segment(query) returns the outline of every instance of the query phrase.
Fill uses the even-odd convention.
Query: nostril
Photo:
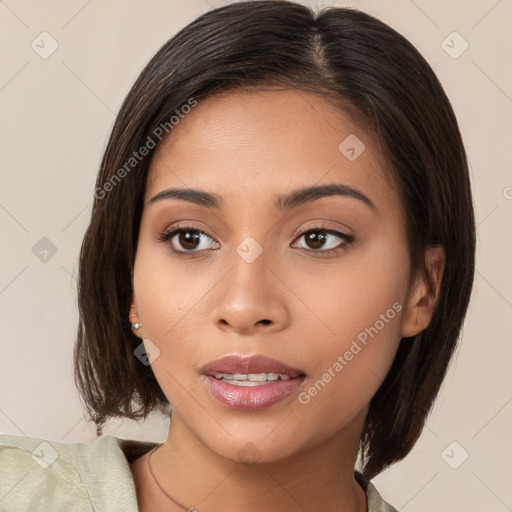
[[[267,319],[262,319],[264,320],[259,321],[259,323],[269,324],[271,321]]]

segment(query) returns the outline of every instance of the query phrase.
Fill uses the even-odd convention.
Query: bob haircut
[[[75,383],[99,436],[108,418],[121,417],[138,420],[157,410],[170,415],[172,408],[151,370],[133,355],[141,340],[132,333],[128,319],[132,292],[132,278],[146,182],[154,147],[130,169],[126,165],[158,131],[183,106],[221,92],[270,86],[292,88],[324,96],[377,138],[401,202],[411,265],[411,279],[420,274],[426,278],[431,296],[436,295],[424,257],[427,246],[440,245],[445,249],[446,261],[443,279],[430,325],[414,337],[402,339],[390,371],[371,401],[360,439],[361,471],[370,479],[407,455],[419,437],[440,388],[456,346],[470,298],[474,278],[475,224],[467,160],[457,121],[446,94],[428,63],[407,39],[378,19],[355,9],[329,7],[317,13],[300,4],[279,0],[238,2],[206,12],[177,33],[149,61],[125,98],[114,124],[99,170],[90,224],[84,236],[79,261],[78,293],[79,323],[74,354]]]

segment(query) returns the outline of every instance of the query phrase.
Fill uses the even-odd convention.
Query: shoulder
[[[360,484],[366,491],[368,503],[368,512],[398,512],[396,508],[395,508],[384,500],[377,489],[369,479],[365,475],[360,472],[356,470],[354,473],[356,479]]]
[[[65,443],[42,439],[0,434],[0,498],[3,508],[7,512],[23,510],[40,511],[93,511],[107,508],[111,509],[137,512],[137,507],[135,489],[128,462],[121,448],[124,440],[108,435],[101,436],[91,443]]]

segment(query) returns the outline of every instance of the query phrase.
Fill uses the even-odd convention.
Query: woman
[[[411,43],[382,22],[357,10],[330,7],[315,15],[307,7],[286,1],[240,2],[203,14],[168,41],[149,62],[130,91],[115,122],[97,180],[91,221],[82,245],[79,281],[80,322],[75,350],[76,383],[99,436],[94,444],[63,444],[1,435],[1,477],[10,493],[1,501],[4,509],[57,510],[291,510],[394,511],[369,480],[408,454],[420,435],[455,348],[470,297],[474,271],[475,228],[467,161],[453,109],[432,70]],[[165,443],[143,443],[102,435],[102,427],[111,416],[143,420],[153,410],[172,415]]]

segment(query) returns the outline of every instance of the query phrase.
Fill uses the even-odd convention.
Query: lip
[[[219,380],[212,376],[207,375],[206,380],[207,388],[212,397],[216,399],[221,405],[230,409],[235,409],[245,411],[255,411],[267,408],[288,397],[296,392],[301,386],[306,378],[305,375],[295,377],[285,381],[281,380],[274,381],[263,385],[252,387],[241,387]]]
[[[280,361],[263,355],[254,355],[243,357],[235,355],[231,355],[220,358],[205,365],[200,371],[206,376],[206,383],[209,394],[226,408],[247,411],[254,411],[264,409],[271,406],[295,393],[305,381],[306,375],[303,370],[291,367]],[[215,378],[216,373],[226,373],[230,374],[239,373],[249,374],[268,373],[276,373],[290,376],[288,380],[278,380],[252,387],[237,386]]]
[[[206,364],[201,370],[202,374],[213,376],[217,373],[226,373],[230,374],[237,373],[253,374],[262,373],[277,373],[287,375],[291,377],[298,377],[306,374],[303,370],[291,367],[280,361],[263,355],[253,355],[245,357],[234,355],[229,355]]]

